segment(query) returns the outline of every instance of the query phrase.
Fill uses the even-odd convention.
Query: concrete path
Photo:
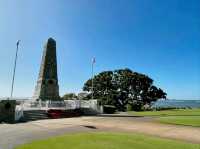
[[[157,123],[153,122],[152,118],[131,117],[124,115],[103,115],[105,116],[91,117],[87,117],[71,118],[61,119],[43,120],[30,122],[26,123],[16,124],[0,124],[0,149],[11,149],[17,145],[22,144],[29,142],[33,140],[45,138],[52,136],[60,135],[68,133],[98,131],[127,132],[131,133],[135,132],[147,134],[161,137],[174,139],[181,140],[194,143],[200,143],[200,128],[194,127],[183,126],[162,124]]]

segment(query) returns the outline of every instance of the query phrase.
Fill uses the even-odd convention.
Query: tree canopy
[[[93,81],[93,86],[94,86],[93,90],[93,94],[94,98],[99,100],[101,104],[106,105],[114,105],[119,110],[123,110],[125,109],[127,104],[133,105],[142,106],[146,104],[151,104],[151,102],[155,101],[161,98],[165,99],[167,94],[161,89],[156,87],[153,83],[153,79],[144,74],[138,73],[126,68],[127,69],[120,69],[112,71],[106,71],[102,72],[97,75],[94,76]],[[88,91],[89,92],[88,96],[91,96],[92,90],[92,79],[90,79],[85,82],[83,89],[84,91]]]

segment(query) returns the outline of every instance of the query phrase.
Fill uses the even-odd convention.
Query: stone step
[[[44,119],[48,119],[48,115],[47,115],[46,111],[40,110],[30,110],[28,111],[24,111],[24,119],[27,121],[37,120]]]
[[[42,116],[40,117],[44,116],[47,116],[47,114],[36,114],[28,113],[24,113],[25,116]]]
[[[23,112],[30,113],[48,113],[46,111],[42,110],[26,110]]]
[[[24,113],[25,116],[36,116],[40,117],[47,116],[47,114],[41,114],[29,113]]]
[[[48,118],[48,116],[37,116],[25,115],[24,118],[38,118],[39,119]]]

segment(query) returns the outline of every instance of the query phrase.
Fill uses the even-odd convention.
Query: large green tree
[[[141,107],[146,104],[151,104],[152,101],[155,101],[161,98],[166,98],[166,93],[161,89],[153,85],[153,80],[149,77],[146,75],[139,73],[131,71],[133,70],[127,69],[118,69],[120,70],[110,71],[106,71],[102,72],[95,76],[94,75],[93,83],[94,89],[93,87],[93,92],[94,98],[99,100],[103,105],[113,105],[119,110],[125,110],[127,104],[134,105],[138,105],[136,106]],[[87,95],[91,97],[92,89],[92,79],[89,79],[89,80],[85,82],[83,89],[84,91],[88,91],[90,93]]]

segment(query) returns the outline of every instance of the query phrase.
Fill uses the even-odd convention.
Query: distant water
[[[168,107],[183,108],[200,108],[200,100],[176,100],[171,99],[167,100],[158,100],[158,101],[154,103],[152,107]]]
[[[155,102],[155,103],[151,106],[155,108],[162,107],[168,107],[183,108],[200,108],[200,100],[181,100],[170,99],[166,100],[159,100]],[[24,101],[32,98],[19,98],[15,100],[21,101]],[[8,98],[0,98],[0,100],[4,100]]]

